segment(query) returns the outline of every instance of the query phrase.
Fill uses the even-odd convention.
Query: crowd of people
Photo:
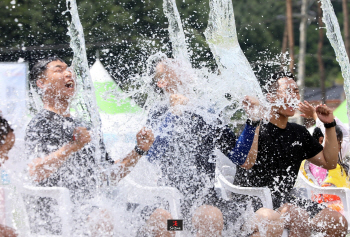
[[[349,169],[343,158],[349,147],[347,130],[340,135],[336,126],[341,124],[334,117],[332,111],[325,105],[313,106],[306,102],[300,103],[299,90],[294,77],[291,73],[277,72],[270,78],[265,94],[269,107],[263,104],[254,97],[247,95],[241,103],[248,117],[242,133],[237,137],[230,127],[219,118],[210,123],[194,109],[187,105],[191,102],[191,93],[186,94],[186,81],[176,73],[182,65],[173,59],[163,59],[155,62],[151,71],[152,83],[156,92],[161,94],[161,99],[150,111],[144,128],[136,135],[137,145],[126,157],[120,160],[114,160],[106,151],[103,141],[92,142],[95,138],[88,125],[70,116],[70,102],[74,96],[77,85],[73,75],[66,63],[58,57],[50,57],[37,61],[30,73],[31,87],[36,89],[43,102],[43,109],[35,115],[27,126],[25,139],[28,162],[28,175],[33,185],[44,187],[64,187],[68,189],[73,203],[73,236],[88,235],[93,236],[112,235],[116,228],[113,217],[105,206],[95,202],[98,171],[107,168],[113,171],[111,177],[118,181],[127,176],[143,155],[150,162],[160,167],[161,172],[158,184],[177,188],[183,196],[180,208],[186,232],[198,236],[220,236],[226,233],[230,236],[281,236],[284,229],[289,229],[289,236],[310,236],[312,231],[322,232],[329,236],[345,236],[348,228],[348,222],[341,213],[319,202],[301,198],[293,192],[299,169],[307,164],[308,169],[318,169],[345,173],[345,180],[349,183]],[[268,187],[272,194],[273,210],[262,207],[259,200],[251,199],[241,195],[235,195],[229,200],[224,200],[214,189],[216,164],[213,155],[214,149],[218,149],[238,167],[233,184],[245,187]],[[30,218],[31,228],[37,233],[61,234],[62,227],[54,207],[55,199],[30,197]],[[172,219],[171,212],[161,203],[142,216],[144,224],[138,227],[137,236],[174,236],[175,232],[167,230],[167,220]],[[322,139],[315,139],[305,127],[288,121],[294,115],[297,108],[304,113],[303,116],[314,118],[322,129]],[[4,123],[1,117],[0,136],[0,156],[2,161],[7,160],[7,154],[14,142],[14,135],[12,129]],[[315,178],[319,184],[329,183],[325,175]],[[228,226],[238,226],[239,231],[231,234]],[[262,114],[269,110],[268,119]],[[97,148],[101,156],[96,157]]]

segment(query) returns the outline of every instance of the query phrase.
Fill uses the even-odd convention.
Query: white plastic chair
[[[227,200],[231,198],[229,193],[226,191],[233,193],[258,197],[262,203],[265,208],[273,209],[272,201],[271,197],[271,193],[269,189],[265,187],[243,187],[237,186],[232,184],[235,176],[236,170],[236,166],[223,154],[217,150],[215,151],[216,159],[216,178],[215,187],[216,191],[222,198]]]
[[[135,181],[130,175],[130,174],[124,178],[116,188],[118,192],[118,196],[119,201],[123,200],[122,202],[132,203],[139,204],[143,206],[151,206],[155,204],[161,199],[168,202],[169,206],[169,211],[173,219],[181,219],[180,204],[180,200],[184,197],[176,188],[163,186],[148,186]],[[176,236],[179,237],[185,234],[180,231],[176,231]]]
[[[158,197],[165,200],[169,203],[169,210],[173,218],[177,219],[181,217],[180,208],[180,201],[182,198],[182,194],[176,188],[170,187],[165,187],[159,186],[155,187],[145,186],[140,185],[131,179],[126,179],[125,181],[127,185],[129,185],[127,196],[128,202],[133,203],[141,203],[144,205],[151,205],[156,203]]]
[[[326,194],[335,195],[339,196],[343,204],[344,208],[344,215],[348,222],[349,223],[350,223],[350,189],[346,188],[324,187],[320,187],[313,184],[309,182],[301,172],[298,173],[298,178],[296,184],[296,188],[306,188],[306,198],[311,199],[312,195],[322,194]],[[350,225],[349,225],[348,232],[350,232]]]
[[[27,203],[25,196],[26,195],[51,198],[57,201],[58,207],[59,205],[58,211],[58,215],[60,216],[62,223],[62,236],[71,236],[72,216],[72,204],[69,193],[68,189],[61,187],[41,187],[23,186],[20,190],[21,195],[24,203]],[[53,236],[57,237],[59,235],[49,235],[45,234],[45,235],[32,234],[31,231],[25,236],[42,237],[48,237]],[[24,209],[25,213],[27,213],[25,207]],[[26,216],[27,220],[28,218],[27,214]]]
[[[235,193],[238,194],[258,197],[261,200],[263,207],[273,209],[271,194],[270,190],[266,187],[242,187],[233,185],[234,178],[236,173],[236,165],[232,163],[232,161],[227,157],[219,150],[215,150],[214,153],[216,156],[216,171],[215,180],[216,178],[215,187],[216,191],[223,199],[228,200],[231,198],[230,194],[231,193]],[[282,237],[288,237],[288,230],[284,229]],[[226,193],[229,191],[230,193]]]

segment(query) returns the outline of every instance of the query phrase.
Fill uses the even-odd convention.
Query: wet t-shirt
[[[162,171],[162,177],[159,181],[160,185],[175,187],[184,195],[184,204],[183,208],[191,208],[195,202],[198,206],[204,203],[209,204],[214,194],[213,190],[214,186],[215,168],[215,158],[212,151],[216,148],[220,149],[224,154],[228,154],[235,147],[236,141],[236,135],[226,126],[216,126],[212,124],[208,124],[200,115],[187,111],[179,116],[174,115],[165,107],[159,107],[157,110],[150,114],[148,123],[153,127],[157,137],[155,143],[159,142],[158,138],[166,137],[164,144],[157,147],[162,150],[153,151],[154,147],[150,149],[148,156],[149,160],[159,164]]]
[[[92,143],[87,144],[80,150],[70,155],[62,165],[52,174],[44,180],[38,183],[39,186],[48,187],[64,187],[68,188],[73,202],[81,202],[89,199],[93,197],[96,191],[98,170],[101,165],[108,165],[114,162],[105,151],[104,143],[100,141],[100,149],[102,156],[100,160],[94,157],[95,152]],[[43,110],[35,116],[27,126],[25,141],[26,143],[26,151],[29,161],[39,157],[42,158],[60,149],[60,148],[73,140],[73,132],[76,127],[87,127],[70,117],[64,117],[48,110]]]
[[[256,162],[250,170],[246,170],[238,166],[234,184],[246,187],[267,187],[271,190],[273,203],[275,209],[279,207],[288,200],[289,194],[295,183],[300,165],[304,159],[309,159],[313,157],[323,150],[323,147],[311,135],[304,126],[293,123],[287,123],[286,129],[282,129],[270,123],[261,125],[258,143],[258,152]]]

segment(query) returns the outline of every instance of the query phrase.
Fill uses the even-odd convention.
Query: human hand
[[[333,111],[325,105],[318,105],[316,108],[316,113],[321,122],[326,123],[331,123],[335,120],[334,119]]]
[[[73,145],[74,145],[76,149],[75,149],[76,151],[82,149],[85,145],[91,141],[91,137],[90,132],[86,129],[88,128],[82,127],[76,127],[73,133]]]
[[[255,97],[249,96],[245,96],[244,100],[242,101],[243,107],[245,111],[252,120],[259,120],[262,116],[262,108],[261,108],[259,100]]]
[[[300,102],[299,105],[299,109],[303,114],[300,115],[303,117],[308,119],[312,119],[311,118],[315,120],[317,119],[317,116],[315,107],[311,105],[311,104],[306,101],[303,102],[305,103]]]
[[[148,151],[152,145],[155,139],[152,130],[148,129],[144,127],[138,132],[136,136],[137,142],[137,146],[144,151]]]

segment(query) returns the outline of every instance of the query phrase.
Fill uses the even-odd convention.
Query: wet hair
[[[339,126],[335,126],[337,139],[338,141],[342,141],[343,139],[343,133],[340,127]]]
[[[347,176],[350,176],[349,171],[349,165],[344,162],[342,158],[342,152],[341,149],[338,155],[338,164],[339,164],[341,168],[341,172],[345,172]],[[338,142],[342,142],[343,138],[343,133],[340,127],[339,126],[335,126],[337,140]],[[320,128],[316,127],[312,135],[315,139],[319,140],[319,137],[324,137],[324,135],[321,130]]]
[[[265,93],[271,93],[276,94],[277,91],[279,86],[278,81],[279,79],[284,78],[289,78],[294,80],[295,82],[296,80],[296,79],[294,75],[290,72],[280,71],[273,74],[270,79],[265,86]]]
[[[52,56],[40,60],[35,64],[29,74],[29,82],[33,89],[34,88],[37,92],[38,90],[38,88],[36,82],[43,74],[47,69],[47,65],[52,62],[55,61],[59,61],[64,62],[62,59],[56,56]]]
[[[0,146],[5,143],[6,138],[9,133],[13,132],[13,130],[6,119],[4,119],[1,115],[0,117]]]
[[[314,139],[315,138],[318,142],[320,137],[324,137],[324,136],[320,128],[318,127],[317,126],[314,130],[312,135]]]
[[[320,137],[324,137],[324,135],[319,127],[316,127],[313,132],[312,136],[317,140],[319,140]],[[336,132],[337,141],[342,141],[343,139],[343,133],[340,127],[339,126],[335,126]]]

